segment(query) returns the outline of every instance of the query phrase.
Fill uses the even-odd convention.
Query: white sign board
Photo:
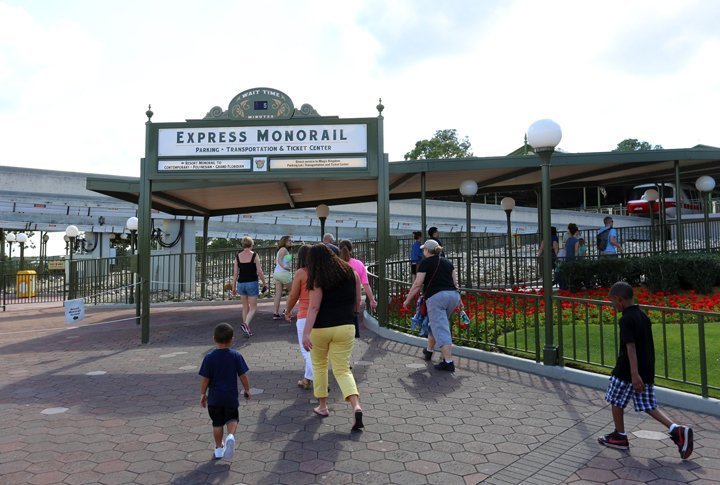
[[[342,157],[338,158],[324,158],[302,159],[270,159],[270,170],[287,169],[327,169],[350,168],[367,168],[367,159],[363,157],[358,157],[354,158],[348,157]]]
[[[286,154],[309,155],[359,153],[367,153],[367,124],[339,124],[337,125],[302,125],[280,126],[184,128],[160,128],[158,134],[158,157],[189,156],[201,157],[212,156]]]
[[[210,160],[205,159],[201,160],[158,160],[158,171],[184,171],[207,170],[249,170],[252,168],[250,159],[226,159]]]
[[[80,298],[80,299],[67,300],[63,302],[63,305],[65,313],[65,319],[66,323],[75,323],[84,319],[85,312],[84,307],[84,299]]]

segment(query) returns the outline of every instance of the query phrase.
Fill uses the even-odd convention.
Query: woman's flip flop
[[[329,411],[327,408],[323,409],[317,407],[313,409],[313,412],[319,416],[324,417],[328,417],[329,415]]]
[[[363,418],[363,414],[362,410],[355,410],[354,415],[355,421],[353,426],[350,431],[358,431],[362,430],[363,427],[364,429]]]

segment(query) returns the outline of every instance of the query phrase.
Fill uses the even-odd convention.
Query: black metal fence
[[[68,298],[85,298],[88,303],[133,303],[138,289],[132,255],[89,260],[78,257],[64,263],[65,269],[49,270],[58,264],[27,262],[24,268],[38,273],[32,278],[18,274],[18,259],[0,263],[0,300],[3,305],[33,302],[58,301]],[[540,238],[538,234],[506,235],[491,234],[471,237],[469,249],[464,234],[442,237],[446,254],[457,270],[461,286],[479,289],[493,289],[540,286],[541,280],[540,259],[537,255]],[[205,265],[202,252],[179,254],[154,253],[151,257],[150,284],[152,301],[223,300],[232,296],[226,288],[232,278],[233,262],[236,250],[207,251]],[[678,252],[675,224],[661,227],[640,226],[617,228],[618,237],[627,255],[640,256],[661,252],[666,253]],[[387,258],[387,277],[393,280],[411,282],[409,255],[413,240],[409,238],[393,238]],[[683,251],[705,250],[705,223],[701,220],[682,222]],[[273,294],[272,274],[277,247],[255,247],[270,287],[269,297]],[[371,266],[377,259],[377,243],[373,240],[354,242],[354,256]],[[588,246],[587,257],[597,257],[595,238],[597,229],[580,231]],[[720,249],[720,220],[712,220],[709,226],[711,249]],[[471,279],[467,281],[468,256]],[[661,234],[669,235],[671,239],[663,238]],[[31,285],[34,291],[26,291]]]
[[[58,301],[62,301],[66,298],[65,287],[65,273],[61,270],[49,270],[46,264],[24,264],[22,269],[20,269],[19,261],[8,261],[0,262],[0,306],[4,312],[8,305],[27,303],[40,303]]]
[[[652,319],[656,358],[656,384],[715,398],[720,397],[720,362],[715,356],[713,344],[720,336],[720,313],[669,307],[640,305]],[[450,325],[454,344],[514,355],[540,362],[542,350],[545,344],[545,314],[543,298],[539,291],[496,291],[461,288],[464,305],[470,320],[469,324],[463,324],[457,311],[450,316]],[[596,372],[607,373],[614,367],[619,349],[618,315],[609,301],[553,296],[553,346],[557,346],[560,365],[572,366]],[[410,282],[388,279],[389,301],[387,327],[415,335],[421,335],[413,303],[408,311],[402,306],[410,287]],[[371,287],[377,288],[378,278],[370,272]]]

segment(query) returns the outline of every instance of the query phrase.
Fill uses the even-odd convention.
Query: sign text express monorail
[[[302,125],[280,126],[181,128],[159,128],[158,145],[158,157],[175,156],[208,156],[219,155],[290,154],[294,155],[311,154],[367,153],[367,124],[338,124],[336,125]]]

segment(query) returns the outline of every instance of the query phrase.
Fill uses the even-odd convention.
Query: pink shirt
[[[367,271],[362,261],[354,258],[350,258],[348,262],[351,266],[357,273],[359,277],[360,285],[369,284],[368,276],[367,275]]]

